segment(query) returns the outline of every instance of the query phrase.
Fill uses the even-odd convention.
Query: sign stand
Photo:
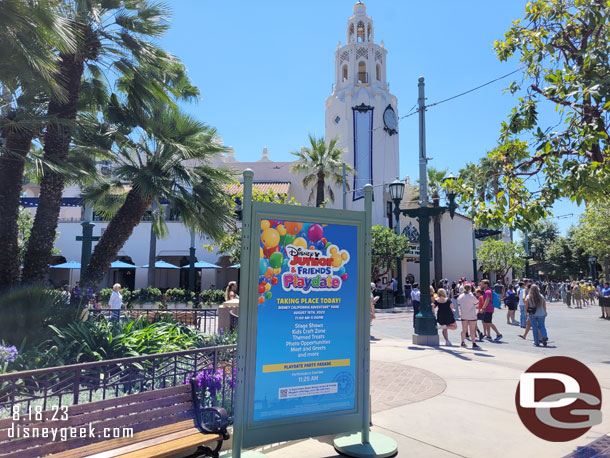
[[[293,206],[252,201],[253,171],[244,170],[244,191],[242,205],[242,238],[237,358],[236,363],[235,410],[232,450],[220,455],[227,458],[258,458],[266,456],[258,452],[241,450],[263,445],[330,434],[339,434],[333,443],[337,451],[353,457],[388,457],[397,453],[397,445],[392,439],[369,431],[370,413],[370,298],[372,185],[364,186],[365,212]]]
[[[362,431],[335,436],[333,443],[336,450],[345,455],[360,458],[366,458],[370,457],[383,458],[395,455],[398,449],[395,440],[378,433],[370,431],[370,403],[366,402],[363,407],[362,416]],[[372,204],[373,186],[368,184],[364,186],[365,204],[365,226],[364,267],[367,274],[371,272],[371,248]],[[363,321],[366,328],[366,333],[369,337],[364,342],[364,360],[365,374],[363,382],[364,397],[369,400],[370,388],[370,314],[366,312],[366,317]],[[369,293],[369,283],[363,282],[362,288],[368,299]]]

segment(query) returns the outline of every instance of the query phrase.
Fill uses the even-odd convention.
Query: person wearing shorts
[[[491,332],[492,328],[496,334],[495,340],[498,341],[502,338],[502,334],[498,331],[497,327],[493,323],[493,313],[494,309],[493,304],[493,293],[491,289],[489,280],[485,279],[480,284],[481,289],[483,292],[483,305],[480,307],[479,312],[483,312],[483,331],[486,337],[492,341]]]
[[[467,284],[464,287],[463,293],[458,296],[457,302],[460,309],[460,317],[462,325],[461,340],[461,346],[466,348],[465,340],[467,332],[471,337],[473,349],[481,349],[476,343],[475,340],[477,329],[477,310],[479,302],[477,298],[471,293],[471,286]]]

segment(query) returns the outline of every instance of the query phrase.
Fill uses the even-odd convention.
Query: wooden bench
[[[46,411],[42,413],[42,420],[27,419],[27,414],[15,422],[12,418],[0,420],[0,457],[29,458],[48,456],[56,458],[132,458],[206,456],[217,457],[223,441],[229,438],[226,429],[228,422],[226,410],[218,407],[203,408],[199,405],[196,384],[183,385],[68,407],[66,420],[61,420],[62,411]],[[44,428],[65,428],[69,431],[70,426],[78,431],[76,436],[63,441],[58,438],[40,437]],[[30,438],[9,438],[9,428],[29,427]],[[80,437],[80,427],[86,432],[86,437]],[[89,437],[90,428],[94,428],[94,437]],[[205,445],[216,442],[214,449]],[[126,437],[104,437],[105,435]],[[33,437],[36,430],[39,437]],[[54,413],[57,419],[52,421]]]

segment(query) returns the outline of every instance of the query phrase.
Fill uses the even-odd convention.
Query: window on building
[[[367,41],[371,41],[372,28],[372,24],[370,22],[367,27]]]
[[[354,24],[352,23],[349,28],[349,41],[352,42],[354,37]]]
[[[366,68],[366,64],[363,60],[358,63],[358,83],[367,83],[368,81]]]
[[[381,79],[381,71],[380,66],[378,63],[376,66],[376,77],[377,81],[380,81]]]
[[[348,80],[348,68],[346,64],[344,64],[342,68],[342,81],[344,82]]]
[[[360,42],[364,42],[365,40],[365,27],[363,22],[358,22],[357,29],[357,41]]]

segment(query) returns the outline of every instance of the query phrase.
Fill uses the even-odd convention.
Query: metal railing
[[[22,413],[38,409],[47,410],[57,407],[87,403],[161,389],[188,383],[190,379],[202,371],[219,375],[222,379],[222,389],[216,392],[216,399],[214,403],[223,407],[232,415],[236,354],[236,345],[227,345],[151,355],[117,359],[10,373],[0,375],[0,418],[8,418],[16,405]]]
[[[133,308],[125,308],[121,310],[121,316],[130,319],[134,319],[144,317],[151,322],[157,317],[164,315],[171,315],[173,319],[188,325],[193,326],[205,333],[213,334],[217,334],[218,312],[218,308],[200,309],[194,308],[172,309],[155,309]],[[106,315],[109,319],[111,316],[111,309],[102,309],[99,313]],[[95,313],[93,310],[91,313]]]

